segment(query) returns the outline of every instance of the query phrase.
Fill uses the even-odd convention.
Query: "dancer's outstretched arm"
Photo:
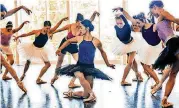
[[[66,18],[62,18],[51,30],[50,28],[50,33],[52,33],[61,25],[63,21],[67,21],[68,19],[68,17],[64,17]]]
[[[35,34],[41,30],[34,30],[28,33],[26,33],[16,37],[15,38],[14,40],[17,41],[19,38],[24,37],[30,36]]]
[[[91,17],[90,20],[92,22],[93,22],[97,14],[98,17],[100,14],[99,12],[95,11],[94,12]]]
[[[57,52],[56,50],[56,55],[60,55],[62,50],[66,47],[71,43],[78,43],[78,41],[83,39],[82,36],[76,36],[76,37],[69,39],[65,42],[64,42],[60,48],[58,48]]]
[[[53,34],[67,30],[69,30],[70,26],[70,24],[67,25],[59,29],[54,31],[52,34]]]
[[[25,11],[29,16],[32,12],[32,11],[26,7],[24,6],[20,6],[18,7],[13,9],[7,12],[5,16],[4,17],[4,18],[10,16],[14,14],[21,9],[25,10]]]
[[[163,18],[168,20],[177,24],[179,24],[179,18],[175,18],[173,15],[166,11],[161,11],[160,16],[163,17]]]
[[[109,63],[109,61],[107,55],[102,46],[102,43],[97,39],[95,39],[97,44],[97,48],[98,48],[105,62],[105,63],[107,66],[112,68],[115,69],[115,65]]]
[[[29,21],[25,21],[17,28],[13,29],[13,33],[15,33],[22,29],[22,28],[25,24],[29,23]]]

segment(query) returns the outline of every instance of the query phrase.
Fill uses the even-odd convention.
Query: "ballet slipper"
[[[156,85],[151,86],[151,89],[155,88],[159,83],[154,84]]]
[[[72,83],[67,86],[70,88],[78,88],[82,86]]]
[[[6,81],[8,80],[12,80],[12,78],[7,76],[4,77],[3,75],[2,79]]]
[[[162,85],[159,84],[151,90],[151,94],[154,95],[158,90],[162,89]]]
[[[84,103],[91,102],[96,102],[96,98],[94,94],[95,93],[90,93],[90,96],[88,98],[84,99],[83,100]]]
[[[37,79],[36,82],[38,84],[46,84],[47,82],[40,79]]]
[[[20,78],[20,79],[22,82],[25,76],[25,74],[23,74]]]
[[[121,86],[131,86],[133,84],[123,81],[121,82]]]
[[[55,84],[54,83],[58,78],[59,77],[53,77],[51,81],[51,85]]]
[[[168,108],[171,107],[169,108],[173,107],[173,104],[169,102],[167,102],[167,97],[165,95],[163,99],[162,98],[162,103],[161,104],[162,108]]]
[[[18,81],[17,84],[20,89],[24,92],[27,93],[27,91],[22,82],[20,81]]]

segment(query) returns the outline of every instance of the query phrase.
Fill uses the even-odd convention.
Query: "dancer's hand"
[[[113,69],[115,69],[115,65],[114,64],[111,64],[107,65],[107,66]]]
[[[49,34],[49,37],[52,41],[53,35],[53,34]]]
[[[31,23],[29,21],[24,21],[23,24]]]
[[[57,57],[58,56],[62,54],[61,51],[61,49],[58,49],[56,52]]]
[[[24,6],[22,6],[22,7],[29,16],[32,12],[31,10]]]
[[[94,11],[94,15],[95,14],[98,16],[100,16],[100,13],[96,11]]]
[[[12,40],[17,41],[19,38],[19,36],[15,37],[16,36],[12,36],[15,38]]]
[[[61,20],[63,21],[65,21],[69,20],[69,17],[66,17]]]

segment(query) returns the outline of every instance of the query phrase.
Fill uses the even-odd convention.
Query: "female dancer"
[[[40,73],[36,81],[37,84],[42,84],[46,83],[45,81],[41,80],[41,78],[51,65],[48,57],[48,49],[44,47],[46,44],[50,35],[48,34],[50,34],[56,30],[61,24],[64,21],[68,20],[68,17],[67,17],[65,18],[64,18],[57,23],[52,29],[51,27],[51,23],[50,21],[46,21],[44,22],[44,26],[43,28],[38,30],[34,30],[28,33],[24,34],[21,35],[16,37],[15,40],[19,39],[17,38],[25,37],[29,36],[34,35],[36,36],[34,41],[32,45],[32,43],[24,45],[22,45],[22,51],[24,54],[24,55],[27,59],[27,61],[25,65],[24,72],[20,79],[23,80],[28,69],[31,62],[29,61],[33,59],[33,58],[36,59],[40,59],[44,62],[45,66],[42,68]]]
[[[117,43],[117,45],[113,50],[114,54],[122,55],[125,54],[129,53],[128,63],[124,70],[123,79],[122,77],[121,85],[124,86],[130,86],[131,84],[125,81],[128,74],[133,65],[133,63],[136,53],[137,50],[139,45],[140,45],[139,41],[136,40],[138,39],[134,39],[131,35],[131,28],[126,19],[123,15],[118,14],[115,19],[116,19],[116,24],[114,28],[115,28],[117,37],[120,40],[115,40],[117,41],[113,43]],[[143,81],[143,79],[141,75],[138,70],[138,68],[139,67],[135,66],[134,70],[136,74],[136,76],[139,81]],[[138,34],[134,32],[133,34],[135,35],[139,35]]]
[[[155,25],[151,23],[147,23],[145,16],[143,13],[137,14],[139,15],[134,16],[134,18],[131,17],[126,11],[119,7],[120,8],[116,8],[116,9],[121,10],[122,10],[122,11],[127,18],[134,23],[138,24],[136,25],[142,28],[142,36],[146,42],[148,44],[144,44],[145,46],[141,48],[139,52],[138,50],[138,52],[140,59],[141,63],[142,61],[142,65],[144,69],[145,70],[146,70],[149,75],[155,80],[156,84],[150,88],[154,88],[159,82],[159,80],[156,74],[152,69],[152,68],[149,66],[153,64],[162,50],[162,44],[160,44],[160,40],[161,41],[156,30],[156,26]],[[152,51],[154,52],[151,52]]]
[[[32,12],[32,11],[26,7],[24,6],[20,6],[9,11],[7,11],[6,7],[2,4],[0,4],[0,10],[1,8],[0,16],[0,20],[5,19],[5,18],[14,14],[21,9],[25,10],[25,11],[29,16]]]
[[[78,61],[76,65],[70,65],[61,69],[62,68],[58,68],[56,71],[57,75],[59,74],[62,75],[66,75],[74,77],[74,76],[78,78],[80,82],[84,89],[84,92],[87,92],[89,95],[90,96],[86,99],[84,99],[84,102],[95,101],[96,99],[94,92],[93,92],[89,83],[86,79],[85,76],[91,76],[102,79],[106,80],[110,80],[110,77],[109,77],[105,74],[99,70],[94,67],[94,60],[96,48],[98,48],[99,49],[104,60],[107,66],[113,68],[114,70],[114,66],[113,64],[109,64],[106,53],[105,52],[102,47],[101,41],[91,35],[91,31],[95,30],[94,29],[94,27],[91,22],[92,21],[86,20],[85,20],[81,22],[80,27],[80,32],[79,36],[77,36],[66,41],[56,52],[56,54],[60,55],[62,54],[62,50],[66,47],[71,43],[79,43],[79,57]]]
[[[16,81],[18,86],[22,91],[26,93],[27,91],[23,84],[19,79],[15,71],[11,66],[5,59],[2,55],[1,51],[0,53],[0,57],[1,63],[9,72],[15,80]]]
[[[163,8],[164,6],[162,1],[158,0],[159,1],[152,1],[149,6],[150,10],[153,15],[157,16],[159,20],[158,19],[157,28],[158,34],[161,39],[166,45],[165,49],[163,50],[153,66],[156,69],[164,69],[167,65],[172,66],[170,76],[169,74],[169,79],[166,86],[165,91],[164,97],[163,97],[161,105],[164,107],[167,107],[172,106],[172,103],[168,102],[167,99],[169,96],[175,84],[175,80],[178,72],[179,70],[179,37],[175,35],[173,31],[171,26],[171,22],[173,22],[179,24],[179,19],[175,18],[175,17],[165,10]]]
[[[13,25],[11,21],[10,21],[6,24],[6,28],[0,28],[0,33],[1,31],[0,38],[0,39],[1,44],[0,42],[0,48],[5,55],[6,53],[7,59],[7,61],[11,64],[9,65],[13,65],[14,62],[13,55],[12,51],[10,47],[10,42],[11,38],[13,35],[14,34],[20,30],[21,30],[25,23],[26,24],[30,22],[28,21],[26,21],[21,24],[18,28],[14,29],[13,30]],[[4,80],[8,80],[13,79],[7,76],[8,73],[8,69],[6,69],[4,74],[2,78]]]
[[[78,13],[77,16],[76,23],[71,24],[67,25],[66,26],[61,28],[61,29],[55,31],[53,34],[56,33],[61,32],[67,30],[68,30],[68,34],[67,37],[63,38],[63,40],[61,42],[59,47],[65,42],[69,39],[70,39],[76,36],[78,33],[80,25],[80,22],[84,20],[84,18],[82,14]],[[62,54],[58,56],[58,59],[56,67],[57,68],[61,67],[61,66],[63,62],[64,57],[67,51],[68,52],[73,56],[73,57],[77,62],[78,60],[78,48],[76,43],[72,43],[64,49],[62,50]],[[69,88],[74,88],[79,87],[78,85],[74,84],[75,80],[75,78],[72,78],[72,79],[69,84],[69,86],[68,84]],[[96,15],[100,16],[99,15],[99,14],[96,10],[92,15],[90,19],[92,21],[94,20]],[[55,74],[51,81],[51,84],[55,84],[54,83],[58,78],[59,77]]]

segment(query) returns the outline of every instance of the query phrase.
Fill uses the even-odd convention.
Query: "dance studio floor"
[[[161,97],[162,97],[164,92],[164,88],[160,91],[154,96],[150,96],[150,86],[154,84],[154,81],[151,79],[148,80],[145,74],[141,74],[144,76],[144,82],[142,83],[133,82],[131,87],[124,87],[120,86],[120,81],[122,77],[124,66],[122,65],[117,65],[115,70],[108,68],[104,65],[96,65],[99,69],[103,70],[114,79],[112,82],[97,80],[95,80],[94,89],[93,89],[97,96],[97,102],[89,104],[84,104],[82,100],[73,99],[71,100],[63,98],[63,92],[68,90],[67,86],[70,80],[70,77],[62,77],[55,82],[54,86],[50,86],[50,80],[54,73],[55,64],[50,68],[43,78],[43,79],[49,82],[44,85],[37,85],[35,82],[36,79],[42,66],[43,65],[32,65],[27,73],[25,80],[23,81],[29,93],[24,94],[17,86],[14,80],[10,81],[2,81],[0,78],[0,108],[160,108]],[[176,84],[172,93],[170,97],[169,96],[169,101],[174,102],[174,108],[179,108],[179,86],[179,79],[177,79]],[[23,66],[14,66],[18,73],[18,77],[22,74]],[[134,74],[132,70],[128,77],[128,81],[132,82]],[[74,90],[82,90],[81,88]],[[142,70],[141,66],[140,68],[141,72]],[[0,77],[2,77],[2,74],[0,74]],[[79,83],[77,79],[76,83]],[[161,77],[161,75],[158,76]]]

